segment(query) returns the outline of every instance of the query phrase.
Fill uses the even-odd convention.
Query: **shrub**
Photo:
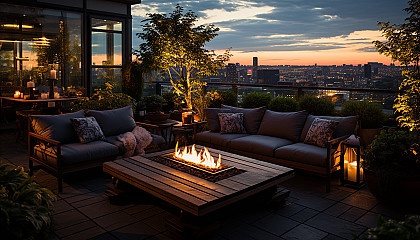
[[[136,62],[132,62],[125,65],[122,70],[122,92],[128,95],[137,100],[141,99],[143,95],[144,83],[143,76],[143,72],[142,65]]]
[[[351,101],[343,104],[342,106],[341,115],[346,116],[353,116],[358,115],[361,121],[361,127],[367,129],[371,129],[378,128],[382,127],[385,121],[385,115],[382,110],[381,106],[374,103],[367,102],[363,101]]]
[[[301,110],[305,110],[310,114],[320,116],[329,116],[334,115],[335,110],[334,109],[334,105],[330,100],[322,98],[318,98],[313,96],[309,96],[307,95],[301,97],[298,103],[300,111]]]
[[[420,239],[420,215],[407,216],[403,221],[398,221],[390,219],[385,221],[380,215],[378,218],[377,227],[368,229],[366,233],[362,235],[359,239],[366,240],[371,240],[375,239],[382,240],[382,239],[387,240],[413,240]]]
[[[14,168],[8,164],[2,164],[0,167],[0,231],[2,235],[2,239],[37,239],[42,237],[46,238],[47,231],[51,224],[51,216],[53,203],[55,196],[49,190],[38,185],[24,172],[22,167]]]
[[[276,97],[272,99],[268,105],[268,109],[279,112],[290,112],[297,111],[298,107],[298,103],[297,103],[296,99],[292,98],[282,97]]]
[[[271,95],[268,93],[256,92],[252,92],[243,97],[242,102],[242,107],[247,108],[255,108],[264,106],[268,106],[268,105],[271,100]]]
[[[106,85],[105,89],[100,88],[90,97],[83,98],[77,101],[78,102],[73,102],[71,107],[72,111],[85,110],[85,109],[98,110],[109,110],[124,107],[129,105],[133,105],[133,111],[135,111],[136,102],[135,99],[126,94],[122,93],[118,93],[114,92],[115,86],[116,88],[116,83],[110,82],[106,82],[105,85]]]
[[[212,91],[207,93],[206,95],[207,107],[214,108],[220,108],[222,103],[223,104],[231,106],[237,106],[237,94],[231,91],[222,91],[214,90]]]
[[[151,95],[153,96],[149,96],[145,97],[143,101],[146,107],[146,111],[149,112],[153,112],[160,111],[162,110],[164,105],[166,105],[166,101],[162,96],[158,95]]]
[[[163,105],[163,111],[165,112],[169,112],[169,111],[181,108],[183,105],[182,101],[182,97],[172,92],[168,92],[163,94],[162,95],[162,96],[166,102],[167,103]]]

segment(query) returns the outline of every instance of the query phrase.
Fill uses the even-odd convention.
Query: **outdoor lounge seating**
[[[354,133],[358,120],[358,116],[342,117],[318,116],[310,115],[304,111],[296,112],[274,112],[263,108],[249,109],[239,108],[222,105],[222,108],[209,108],[205,110],[210,131],[203,132],[196,134],[196,143],[226,151],[239,154],[285,166],[315,173],[325,176],[327,181],[326,186],[326,191],[330,192],[330,177],[332,173],[340,169],[338,145],[345,139]],[[327,142],[325,147],[305,143],[305,138],[312,124],[316,118],[331,120],[338,123],[332,135],[332,139]],[[218,117],[218,113],[229,113],[243,113],[243,123],[246,133],[220,133],[220,125]]]
[[[29,128],[28,147],[30,174],[33,175],[33,161],[39,164],[56,175],[58,179],[58,191],[62,192],[62,180],[63,174],[90,168],[101,166],[103,162],[115,159],[119,156],[123,155],[124,151],[123,143],[117,139],[118,135],[131,131],[136,127],[131,106],[112,110],[102,111],[87,111],[87,116],[93,116],[96,120],[100,127],[99,131],[102,130],[104,138],[84,143],[80,142],[70,119],[81,118],[86,118],[83,110],[72,113],[57,115],[32,115]],[[159,146],[164,143],[164,139],[160,136],[152,135],[152,142],[146,150],[152,151],[160,148]]]

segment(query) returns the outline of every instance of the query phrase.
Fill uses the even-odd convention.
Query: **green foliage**
[[[380,105],[374,103],[363,101],[349,101],[342,105],[341,115],[346,116],[354,116],[358,115],[361,121],[361,127],[367,129],[381,128],[385,121],[385,116]]]
[[[109,110],[124,107],[129,105],[133,105],[133,111],[135,112],[136,103],[135,99],[126,94],[122,93],[118,93],[114,92],[117,83],[113,82],[105,82],[105,88],[100,88],[90,97],[83,98],[76,102],[72,103],[72,111],[85,110],[87,109],[92,110]]]
[[[195,26],[198,17],[191,10],[185,13],[182,7],[177,5],[176,9],[169,15],[160,13],[148,14],[148,19],[144,20],[143,33],[137,33],[137,36],[143,40],[139,50],[135,51],[143,65],[152,70],[166,72],[169,76],[176,93],[183,96],[188,108],[193,109],[193,95],[202,92],[201,88],[206,84],[200,80],[200,77],[217,74],[217,70],[224,67],[224,62],[228,60],[231,55],[227,49],[223,55],[217,55],[212,51],[204,48],[205,44],[217,36],[218,29],[212,25],[203,25]],[[178,76],[177,80],[172,77],[172,73]],[[204,96],[199,96],[199,98],[204,98]]]
[[[166,101],[162,96],[158,95],[151,95],[153,96],[149,96],[145,97],[143,101],[146,107],[147,112],[153,112],[160,111],[162,110],[164,105],[166,105]]]
[[[170,92],[162,94],[162,96],[165,100],[166,101],[166,105],[163,106],[163,111],[166,112],[177,109],[182,108],[183,104],[183,100],[182,97],[177,95],[177,94]]]
[[[400,126],[409,128],[410,130],[419,131],[420,129],[420,72],[419,68],[420,52],[420,1],[416,0],[410,0],[408,8],[404,9],[409,15],[404,24],[392,25],[388,22],[379,22],[378,24],[383,36],[387,39],[384,42],[378,41],[373,42],[379,53],[390,57],[395,61],[399,61],[401,64],[406,66],[413,65],[413,69],[404,71],[403,73],[404,79],[400,87],[405,92],[396,98],[394,107],[396,111],[402,115],[397,118]]]
[[[45,235],[51,224],[52,203],[56,198],[49,190],[38,185],[24,172],[22,167],[12,168],[12,165],[2,164],[0,167],[0,230],[2,239],[33,239],[38,238],[43,234]]]
[[[278,96],[278,97],[273,98],[268,105],[268,109],[279,112],[290,112],[297,111],[298,109],[298,103],[295,98],[281,97]]]
[[[264,106],[268,106],[271,100],[271,95],[268,93],[256,92],[252,92],[243,97],[242,102],[242,107],[247,108],[255,108]]]
[[[231,91],[226,91],[212,90],[214,91],[207,92],[206,96],[207,106],[205,107],[216,108],[220,108],[222,103],[223,104],[231,106],[237,106],[237,94]]]
[[[420,174],[420,139],[414,136],[401,131],[390,131],[387,133],[383,132],[368,146],[363,153],[363,158],[362,167],[374,171],[391,171],[394,173],[403,173],[404,175],[409,173],[414,174]]]
[[[319,98],[312,96],[306,95],[301,97],[298,103],[299,109],[301,110],[305,110],[310,114],[318,116],[330,116],[334,115],[335,111],[334,109],[334,105],[331,101],[331,100],[324,98]]]
[[[403,94],[399,94],[395,100],[394,109],[400,115],[396,118],[401,127],[406,127],[410,130],[415,131],[420,131],[420,74],[413,71],[408,70],[403,72],[405,78],[401,84],[400,89],[405,91]]]
[[[415,240],[420,239],[420,215],[407,216],[403,221],[398,221],[390,219],[388,220],[383,219],[380,215],[378,218],[377,227],[368,229],[369,230],[358,239],[365,240]]]
[[[143,70],[144,72],[142,65],[136,62],[132,62],[128,64],[127,64],[123,67],[122,74],[122,92],[128,95],[137,100],[141,99],[143,95],[144,82],[143,75]]]

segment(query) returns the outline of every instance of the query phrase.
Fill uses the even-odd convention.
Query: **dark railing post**
[[[296,96],[296,100],[299,101],[302,95],[302,88],[300,87],[297,88]]]
[[[238,92],[238,86],[236,85],[232,85],[232,92],[236,94],[237,96]]]
[[[156,93],[157,95],[161,95],[161,84],[160,83],[156,83]]]

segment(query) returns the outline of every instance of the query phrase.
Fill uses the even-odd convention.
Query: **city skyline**
[[[228,63],[239,63],[243,65],[252,65],[252,57],[258,57],[260,65],[320,65],[365,64],[369,62],[381,62],[388,65],[392,62],[390,58],[378,54],[372,42],[374,40],[383,40],[377,26],[377,21],[389,21],[397,24],[402,23],[407,16],[403,9],[408,6],[407,1],[403,0],[398,1],[388,0],[383,1],[375,0],[334,1],[330,0],[315,0],[310,2],[302,0],[291,1],[287,0],[261,0],[245,1],[221,0],[179,1],[169,2],[165,0],[143,0],[141,4],[132,6],[133,22],[133,33],[137,33],[141,31],[141,21],[146,18],[146,13],[170,13],[178,3],[187,10],[193,10],[198,16],[198,24],[212,24],[220,28],[219,36],[210,42],[206,47],[220,53],[229,47],[234,55]],[[133,34],[133,48],[137,50],[140,40]]]

